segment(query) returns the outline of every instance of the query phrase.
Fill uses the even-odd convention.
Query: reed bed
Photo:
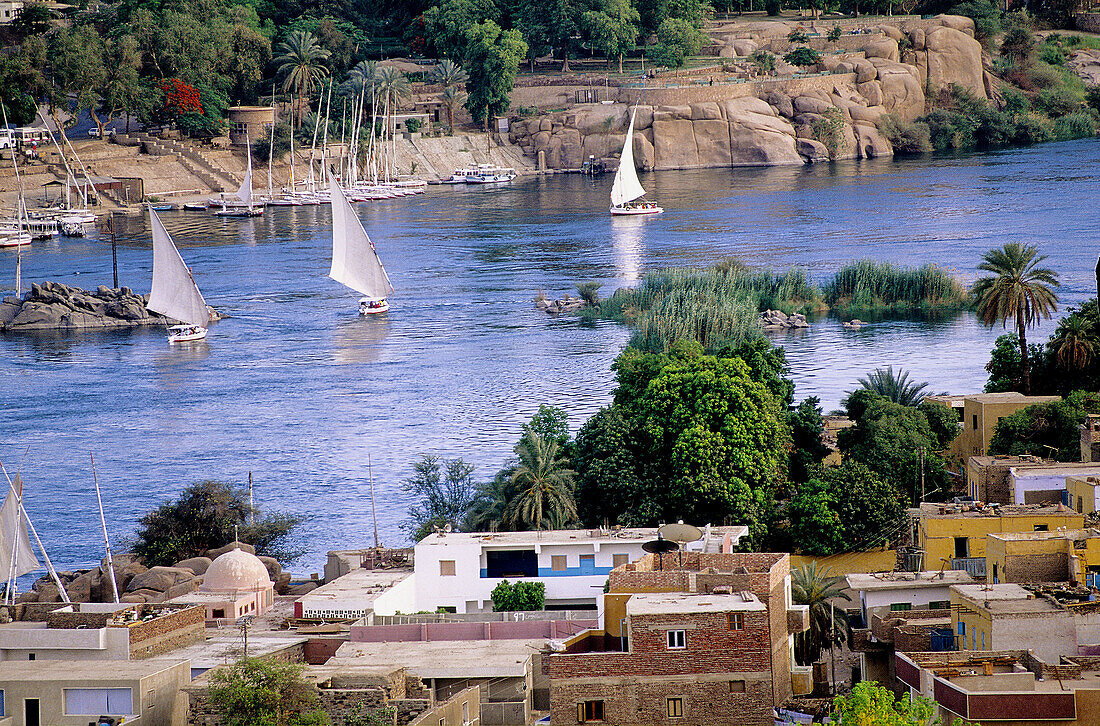
[[[844,315],[856,312],[895,313],[961,310],[968,306],[969,300],[966,288],[945,270],[933,264],[927,264],[915,269],[898,267],[893,264],[862,260],[842,267],[822,289],[824,300],[835,314]]]
[[[830,311],[842,316],[855,312],[880,314],[940,313],[964,309],[969,301],[965,287],[943,269],[930,264],[915,270],[865,260],[845,266],[822,289],[814,285],[805,271],[795,267],[781,273],[751,269],[738,262],[724,262],[710,268],[667,268],[647,273],[635,288],[623,288],[583,312],[585,316],[622,322],[636,329],[630,344],[642,350],[660,352],[679,341],[695,340],[711,353],[763,335],[757,319],[761,310],[771,309],[808,314]]]

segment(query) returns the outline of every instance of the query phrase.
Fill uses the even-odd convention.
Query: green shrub
[[[831,160],[837,159],[840,154],[844,140],[844,122],[840,109],[830,108],[821,118],[814,120],[811,124],[811,133],[813,138],[824,145]]]
[[[502,580],[491,592],[494,612],[542,611],[544,607],[545,601],[545,583],[539,582],[523,581],[511,583],[507,580]]]
[[[1038,56],[1039,60],[1045,63],[1055,66],[1063,66],[1065,61],[1065,56],[1062,50],[1053,44],[1045,43],[1040,48]]]
[[[784,56],[784,60],[789,64],[803,67],[817,65],[822,58],[818,52],[807,46],[801,46],[789,52]]]
[[[774,73],[776,67],[775,56],[769,52],[763,49],[758,49],[751,54],[750,60],[761,75]]]
[[[892,112],[881,116],[878,122],[879,131],[890,143],[894,150],[895,155],[906,155],[927,153],[933,150],[930,137],[930,130],[927,124],[919,122],[910,123],[902,121]]]
[[[1063,85],[1064,81],[1063,75],[1058,68],[1046,63],[1037,63],[1026,71],[1026,84],[1021,84],[1025,89],[1029,88],[1036,89],[1051,88]]]
[[[975,25],[975,38],[985,45],[987,41],[1000,32],[1000,7],[989,0],[971,0],[957,4],[948,13],[973,18]]]
[[[1095,135],[1097,130],[1096,115],[1087,111],[1078,111],[1057,119],[1054,124],[1052,136],[1056,140],[1067,140],[1090,137]]]
[[[411,133],[415,133],[420,130],[422,123],[419,119],[414,118],[410,118],[405,120],[405,127],[407,131]]]
[[[803,44],[808,43],[809,39],[808,35],[800,29],[796,28],[790,31],[787,37],[788,42],[796,44]]]
[[[1027,96],[1017,89],[1006,87],[1003,92],[1004,105],[1004,111],[1009,114],[1015,116],[1028,113],[1030,106]]]
[[[1063,117],[1081,110],[1082,106],[1081,99],[1064,85],[1042,89],[1035,100],[1036,109],[1053,118]]]
[[[781,11],[781,5],[780,0],[765,0],[765,10],[768,16],[774,17],[779,15]]]
[[[1025,114],[1015,120],[1015,132],[1013,140],[1015,144],[1028,145],[1042,143],[1052,140],[1053,136],[1051,124],[1048,120],[1035,114]]]
[[[870,260],[862,260],[842,267],[823,287],[824,301],[837,312],[842,313],[864,310],[888,310],[897,312],[930,309],[964,309],[968,303],[968,295],[965,287],[942,268],[929,263],[916,269],[898,267],[889,263],[881,263]]]
[[[826,37],[829,42],[837,43],[842,36],[843,32],[840,26],[833,26],[829,31]]]
[[[1100,87],[1091,87],[1086,93],[1086,102],[1089,107],[1098,111],[1100,111]]]

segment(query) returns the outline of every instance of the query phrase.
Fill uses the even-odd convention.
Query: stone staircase
[[[204,152],[188,144],[175,140],[157,138],[144,133],[130,134],[129,139],[121,140],[124,144],[130,139],[135,139],[141,143],[148,154],[156,156],[174,155],[188,172],[200,180],[214,192],[227,192],[236,190],[240,183],[233,174],[217,164]]]

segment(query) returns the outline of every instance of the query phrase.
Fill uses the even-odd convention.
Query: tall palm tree
[[[385,165],[387,178],[391,171],[396,169],[396,152],[394,128],[396,115],[399,109],[400,100],[407,97],[411,94],[411,88],[405,75],[394,66],[384,65],[378,68],[376,75],[378,93],[384,105],[383,118],[383,146],[387,132],[390,136],[391,146]],[[392,113],[394,117],[391,121],[391,104],[393,109]]]
[[[909,380],[909,372],[901,369],[895,374],[891,365],[884,369],[876,369],[863,378],[857,379],[862,388],[873,392],[893,402],[906,406],[918,406],[926,395],[924,391],[929,386],[927,382],[919,383]]]
[[[329,50],[323,48],[313,34],[303,30],[298,30],[291,33],[278,47],[279,54],[274,59],[277,64],[277,74],[284,76],[283,87],[284,91],[294,90],[298,97],[297,119],[300,126],[303,99],[307,98],[317,84],[328,75],[328,69],[323,62],[331,55]]]
[[[1050,342],[1050,349],[1054,354],[1059,366],[1067,370],[1084,370],[1093,360],[1097,350],[1097,340],[1095,336],[1094,324],[1080,315],[1071,315],[1060,322]]]
[[[449,133],[453,134],[454,112],[455,107],[464,103],[466,94],[459,87],[465,85],[469,79],[468,73],[451,59],[442,59],[432,72],[431,79],[434,83],[439,83],[442,87],[441,99],[447,110],[448,118],[448,127]]]
[[[1014,320],[1021,350],[1022,377],[1021,386],[1025,394],[1030,393],[1030,367],[1026,339],[1026,329],[1042,318],[1049,318],[1057,309],[1058,299],[1054,289],[1060,286],[1057,273],[1051,269],[1038,266],[1047,256],[1038,254],[1038,247],[1013,242],[985,253],[977,269],[993,274],[976,281],[971,290],[980,322],[990,328],[1000,321],[1005,328],[1010,319]]]
[[[562,465],[558,443],[532,432],[526,435],[515,450],[518,457],[518,463],[512,474],[513,496],[505,513],[505,524],[512,528],[543,529],[554,529],[563,527],[577,518],[577,512],[573,489],[574,472]]]
[[[840,583],[845,579],[841,576],[831,576],[829,567],[818,570],[816,560],[791,571],[791,586],[792,598],[795,603],[809,606],[810,626],[809,631],[797,634],[795,643],[796,659],[801,665],[809,665],[818,659],[821,649],[844,641],[848,621],[846,612],[828,601],[835,599],[852,600]]]

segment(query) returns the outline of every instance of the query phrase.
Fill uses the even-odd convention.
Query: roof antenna
[[[234,524],[234,549],[240,549],[239,542],[238,525]]]

